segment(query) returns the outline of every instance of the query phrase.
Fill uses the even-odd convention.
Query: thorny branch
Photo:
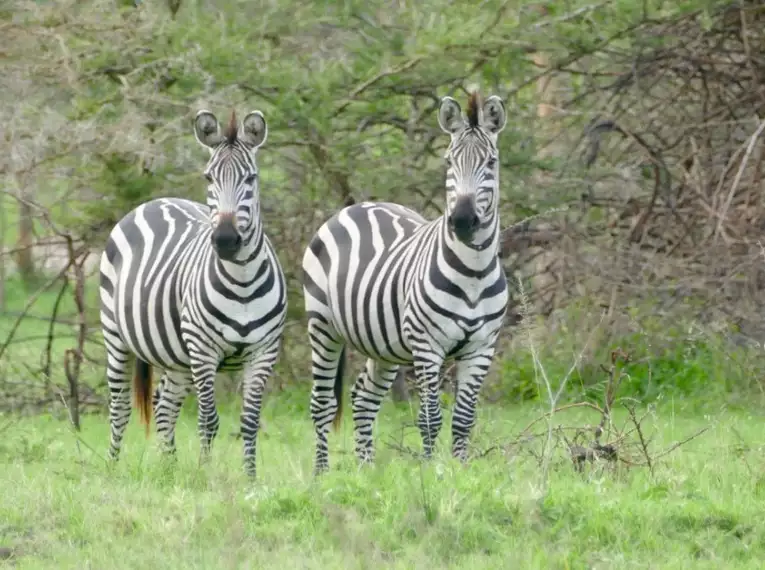
[[[557,436],[558,448],[563,450],[577,472],[582,472],[586,464],[602,464],[614,467],[619,464],[631,467],[647,466],[652,475],[657,461],[665,457],[680,447],[698,437],[708,430],[708,426],[658,452],[653,451],[651,443],[645,432],[645,422],[650,413],[650,408],[643,416],[638,417],[635,404],[626,399],[620,403],[628,418],[620,428],[613,422],[613,412],[617,399],[617,390],[625,374],[624,367],[631,359],[621,347],[611,353],[611,365],[602,369],[607,373],[602,406],[589,402],[577,402],[560,406],[537,417],[525,427],[509,442],[490,446],[485,450],[475,452],[476,457],[483,457],[498,451],[510,456],[525,452],[535,457],[542,467],[545,451],[537,451],[537,441],[548,439],[547,429],[532,433],[532,428],[540,422],[545,421],[561,412],[577,409],[587,409],[595,412],[601,417],[597,425],[559,425],[552,428]]]

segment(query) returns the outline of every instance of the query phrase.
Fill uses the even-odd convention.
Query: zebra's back
[[[331,323],[339,334],[357,350],[374,359],[402,363],[411,361],[411,353],[401,335],[401,319],[411,277],[411,270],[417,257],[424,253],[416,245],[432,225],[419,214],[399,204],[380,202],[364,202],[344,208],[324,223],[311,240],[303,258],[304,286],[307,313],[319,313]]]
[[[183,294],[190,283],[189,276],[191,269],[207,262],[211,248],[199,242],[210,240],[209,210],[205,205],[188,200],[175,198],[159,198],[140,205],[125,216],[111,231],[101,258],[100,275],[101,317],[103,326],[118,335],[128,348],[144,361],[166,369],[185,370],[189,367],[189,356],[181,337],[181,315]]]

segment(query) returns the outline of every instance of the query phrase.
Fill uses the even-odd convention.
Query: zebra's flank
[[[152,368],[150,364],[140,359],[136,359],[133,381],[134,389],[135,405],[139,412],[141,422],[145,427],[145,433],[147,438],[149,437],[152,412]]]
[[[470,128],[477,128],[479,124],[479,109],[481,106],[481,96],[477,90],[471,93],[468,99],[467,105],[466,114]]]

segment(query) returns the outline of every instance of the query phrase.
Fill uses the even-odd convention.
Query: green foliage
[[[69,90],[69,120],[82,123],[96,121],[98,145],[114,141],[118,145],[101,159],[81,162],[71,185],[75,191],[103,177],[103,186],[135,184],[142,174],[123,176],[107,166],[118,159],[129,171],[141,156],[163,156],[168,172],[201,168],[203,156],[196,156],[193,165],[172,156],[181,136],[193,145],[189,120],[200,99],[214,103],[221,118],[234,106],[262,108],[269,122],[270,137],[261,159],[276,177],[302,177],[301,192],[319,204],[330,198],[337,206],[348,191],[361,197],[371,195],[415,205],[431,195],[439,201],[444,168],[438,155],[448,139],[436,126],[435,111],[438,98],[477,82],[485,93],[505,94],[516,84],[527,82],[534,70],[528,63],[521,26],[528,17],[517,18],[508,3],[493,0],[480,6],[445,4],[438,0],[422,4],[347,2],[341,4],[269,3],[257,6],[257,18],[243,17],[256,7],[231,0],[211,11],[201,3],[186,3],[172,20],[164,7],[149,3],[115,13],[111,2],[95,1],[79,3],[69,16],[57,15],[66,22],[58,42],[41,42],[39,51],[65,52],[77,75],[77,88]],[[511,197],[515,182],[532,173],[534,162],[534,144],[524,144],[530,133],[524,124],[531,110],[532,90],[516,92],[507,105],[523,112],[510,114],[510,124],[502,138],[505,187]],[[288,148],[299,156],[303,172],[295,172],[295,160],[284,161],[274,149]],[[141,198],[170,188],[141,181]],[[80,213],[95,221],[112,221],[103,210],[91,209]],[[30,24],[53,25],[44,10],[37,16],[26,14]],[[74,152],[86,157],[104,152],[89,145]],[[568,38],[579,25],[576,21],[553,37]],[[580,41],[564,40],[563,50],[583,49]],[[128,121],[133,133],[122,130]],[[155,176],[163,172],[149,166]]]
[[[596,81],[599,72],[613,82],[615,52],[628,54],[660,45],[668,39],[633,31],[643,18],[670,20],[690,11],[716,12],[724,2],[704,0],[593,3],[583,0],[546,2],[542,11],[521,2],[490,0],[477,5],[439,0],[420,2],[309,2],[183,1],[174,15],[163,2],[141,2],[138,8],[113,0],[13,3],[13,11],[0,10],[3,23],[0,53],[5,59],[4,116],[13,116],[14,167],[26,173],[17,182],[49,211],[53,225],[99,249],[115,221],[139,203],[162,194],[204,200],[201,172],[208,154],[194,142],[191,119],[201,107],[212,109],[223,123],[234,108],[239,115],[260,108],[269,122],[269,138],[260,153],[264,222],[288,277],[290,321],[302,319],[300,259],[311,233],[350,195],[357,200],[372,198],[402,202],[430,217],[439,214],[444,186],[443,150],[449,138],[436,126],[438,98],[448,94],[463,100],[473,86],[505,98],[509,124],[500,137],[502,167],[502,218],[507,223],[577,200],[585,188],[577,176],[569,185],[548,180],[564,178],[572,149],[539,156],[550,137],[535,116],[539,96],[535,80],[542,71],[529,58],[534,51],[550,55],[550,65],[572,72],[569,97],[573,100]],[[689,342],[682,326],[660,345],[646,343],[648,322],[599,340],[570,378],[570,392],[600,399],[604,378],[601,367],[614,347],[624,345],[633,356],[625,389],[647,398],[710,389],[733,392],[754,387],[752,379],[761,365],[748,349],[733,349],[718,340]],[[499,356],[497,379],[486,389],[511,400],[539,397],[539,380],[529,352],[525,348]],[[541,355],[551,379],[563,378],[582,339],[568,331],[555,341],[542,343]],[[592,111],[573,108],[564,141],[572,141]],[[603,207],[588,209],[586,221],[604,232],[609,220]],[[97,284],[87,283],[89,321],[97,327]],[[39,358],[40,341],[13,347],[26,360]],[[293,327],[290,349],[301,357],[305,337]],[[13,222],[17,216],[10,198],[0,196],[0,204]],[[38,218],[35,231],[51,234],[51,225]],[[6,244],[15,240],[12,222],[4,233]],[[284,374],[303,375],[291,361]]]
[[[509,335],[513,345],[497,359],[495,378],[485,389],[489,399],[503,401],[548,400],[542,374],[532,355],[532,345],[554,391],[567,378],[561,402],[585,400],[602,403],[609,386],[617,385],[616,398],[628,397],[645,402],[677,397],[714,401],[724,399],[730,405],[742,405],[762,396],[765,362],[762,347],[737,341],[733,331],[700,326],[694,319],[676,319],[668,326],[666,317],[651,313],[652,301],[633,306],[628,312],[629,320],[620,318],[611,323],[597,320],[597,308],[585,301],[572,305],[555,316],[555,324],[531,323],[514,327]],[[613,354],[626,354],[630,360],[613,359]],[[687,299],[683,302],[692,307],[694,299]],[[530,346],[529,329],[533,337]]]

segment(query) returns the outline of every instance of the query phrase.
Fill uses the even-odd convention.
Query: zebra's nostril
[[[477,226],[479,221],[477,216],[474,215],[470,216],[453,216],[450,220],[451,224],[454,229],[468,231],[475,229]]]
[[[242,237],[234,226],[230,221],[225,221],[220,223],[211,236],[211,242],[217,253],[223,259],[231,259],[238,251],[242,243]]]
[[[459,239],[469,238],[478,226],[480,221],[473,202],[469,197],[464,197],[457,200],[453,210],[448,218],[448,222],[452,228],[458,235]]]

